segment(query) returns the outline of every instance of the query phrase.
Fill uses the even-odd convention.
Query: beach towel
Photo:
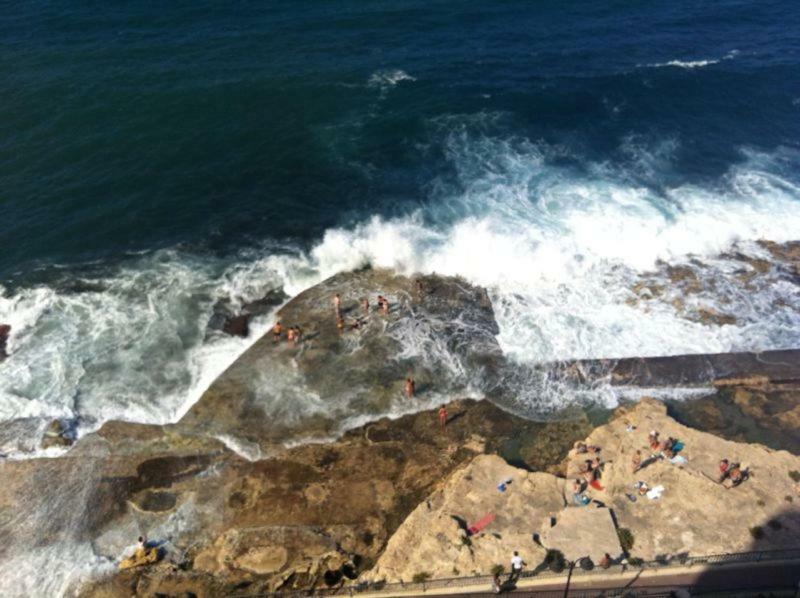
[[[676,441],[673,447],[672,448],[673,452],[677,453],[683,449],[685,445],[682,441]]]
[[[600,491],[604,490],[604,488],[601,484],[599,480],[595,479],[590,482],[590,486],[595,489]]]
[[[468,527],[468,531],[469,535],[474,535],[479,533],[489,525],[495,518],[495,514],[489,513],[477,522],[472,525]]]
[[[670,460],[671,463],[675,465],[683,465],[687,463],[687,459],[682,456],[678,455],[677,455],[671,459]]]
[[[577,493],[573,495],[575,503],[579,506],[585,506],[591,502],[591,499],[583,493]]]
[[[653,488],[646,493],[647,497],[652,500],[656,500],[660,498],[664,490],[664,486],[660,485]]]

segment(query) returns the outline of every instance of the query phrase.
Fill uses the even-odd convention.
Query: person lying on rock
[[[606,569],[610,568],[613,563],[613,560],[609,553],[605,553],[599,564],[601,568]]]
[[[159,560],[159,549],[156,547],[149,547],[145,537],[139,536],[137,547],[132,557],[121,560],[119,567],[122,569],[127,569],[155,563]]]
[[[719,463],[719,473],[718,482],[721,484],[728,478],[729,474],[730,464],[728,459],[722,459]]]
[[[579,479],[575,479],[572,486],[573,494],[573,502],[577,505],[584,506],[592,500],[587,496],[583,492],[584,486],[583,482]]]
[[[635,473],[641,469],[642,465],[642,459],[641,450],[637,450],[634,454],[632,460],[632,472]]]
[[[659,439],[659,432],[655,430],[650,432],[648,439],[649,445],[652,451],[658,450],[660,442]]]
[[[738,463],[731,466],[728,476],[731,482],[731,489],[741,484],[745,480],[747,476],[747,472],[742,470]]]

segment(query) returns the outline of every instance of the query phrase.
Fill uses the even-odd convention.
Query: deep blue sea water
[[[0,323],[11,323],[10,357],[0,368],[0,419],[78,417],[90,428],[111,417],[162,422],[178,417],[213,378],[251,342],[228,338],[208,326],[220,301],[235,307],[280,286],[292,294],[336,272],[366,264],[458,275],[490,289],[505,351],[520,361],[776,348],[800,342],[796,311],[775,310],[775,300],[797,304],[796,287],[775,284],[755,291],[725,288],[725,309],[737,313],[737,325],[711,327],[689,321],[668,304],[644,310],[629,306],[631,285],[660,261],[702,264],[706,277],[723,279],[735,267],[718,257],[735,246],[757,252],[756,239],[795,240],[800,230],[800,6],[795,2],[632,3],[622,2],[269,2],[74,3],[57,0],[19,3],[0,12]],[[569,401],[571,397],[536,397],[521,402]],[[270,323],[264,317],[254,325],[254,337]]]
[[[653,187],[714,180],[742,159],[742,147],[770,153],[782,147],[796,148],[800,131],[800,7],[794,2],[635,3],[617,2],[292,2],[166,3],[84,3],[31,1],[8,7],[0,16],[2,102],[0,106],[0,277],[25,282],[35,267],[121,259],[129,253],[184,244],[218,252],[261,246],[266,239],[311,244],[330,227],[355,224],[371,214],[401,215],[437,202],[443,185],[459,188],[458,173],[442,148],[444,136],[436,123],[454,115],[499,114],[502,118],[475,126],[481,134],[499,138],[517,137],[558,147],[566,165],[580,171],[591,160],[625,168],[633,181]],[[647,149],[668,141],[676,144],[668,169],[655,174],[639,172],[626,144],[630,140]],[[651,66],[672,61],[711,63],[693,68]],[[401,72],[412,79],[392,81]]]

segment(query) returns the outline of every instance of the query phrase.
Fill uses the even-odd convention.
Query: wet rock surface
[[[629,358],[614,360],[583,360],[554,365],[552,371],[554,376],[571,377],[580,382],[594,382],[605,379],[613,385],[652,387],[663,386],[699,386],[704,385],[733,386],[751,383],[788,383],[800,381],[800,349],[774,351],[685,355],[658,357]]]
[[[47,522],[51,540],[91,541],[96,553],[119,559],[139,534],[168,542],[168,563],[143,570],[123,571],[84,589],[85,596],[113,595],[146,579],[148,592],[174,593],[179,588],[201,595],[225,594],[243,586],[255,592],[314,586],[356,575],[371,567],[394,531],[420,502],[456,469],[514,436],[525,435],[530,445],[541,430],[552,428],[545,438],[561,438],[555,465],[563,461],[580,428],[575,424],[543,424],[521,420],[484,401],[463,400],[448,405],[449,419],[445,433],[440,430],[436,411],[427,411],[392,420],[383,419],[350,431],[335,443],[298,446],[272,458],[248,462],[214,440],[181,434],[178,426],[140,426],[122,423],[105,425],[97,434],[83,439],[65,458],[48,460],[46,467],[34,460],[1,463],[2,474],[16,481],[0,495],[0,512],[14,513],[3,532],[11,533],[12,545],[25,548],[26,538],[42,536],[30,533],[34,514],[44,509],[56,515]],[[14,499],[38,496],[66,475],[71,481],[57,507],[43,498],[12,507]],[[72,527],[76,518],[85,524],[78,530]]]
[[[213,435],[229,437],[244,446],[267,453],[287,439],[327,439],[356,424],[353,413],[364,419],[391,413],[397,415],[419,408],[421,400],[432,406],[436,397],[464,394],[471,384],[482,385],[495,378],[502,356],[494,336],[498,331],[487,293],[456,278],[422,277],[423,291],[419,293],[415,281],[385,270],[366,270],[339,274],[307,290],[291,300],[276,315],[284,327],[300,326],[304,339],[298,344],[287,342],[285,332],[277,342],[269,332],[258,341],[213,383],[182,420],[181,425]],[[404,395],[404,379],[410,376],[416,380],[418,400],[411,402]],[[345,330],[338,330],[333,298],[340,293]],[[375,302],[378,293],[388,298],[391,306],[389,314],[380,313]],[[359,302],[366,297],[370,300],[371,310],[365,313]]]

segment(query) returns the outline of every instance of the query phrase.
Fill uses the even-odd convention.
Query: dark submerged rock
[[[249,321],[251,316],[248,314],[241,314],[239,315],[230,317],[226,319],[222,329],[224,333],[232,336],[247,337],[249,334]]]
[[[7,349],[7,345],[11,330],[11,326],[6,324],[0,324],[0,361],[1,361],[8,357]]]

